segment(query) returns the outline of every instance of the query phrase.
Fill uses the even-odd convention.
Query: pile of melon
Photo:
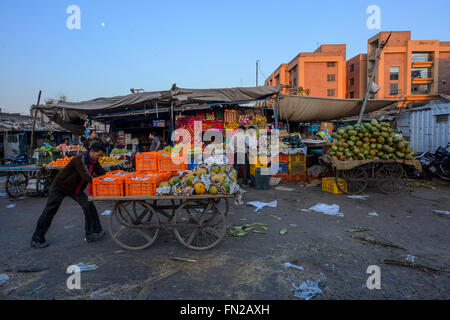
[[[234,194],[240,191],[240,187],[237,183],[237,172],[231,165],[199,165],[193,170],[187,170],[179,172],[178,175],[168,181],[160,183],[159,187],[156,191],[156,195],[181,195],[185,196],[211,194],[211,195],[224,194]]]
[[[326,160],[338,160],[342,161],[353,160],[385,160],[396,159],[413,160],[417,154],[401,136],[394,133],[393,130],[387,122],[380,123],[374,119],[370,122],[364,123],[360,125],[348,126],[344,129],[340,129],[332,135],[333,141],[325,157]]]

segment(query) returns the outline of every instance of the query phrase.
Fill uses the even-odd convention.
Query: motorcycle
[[[445,181],[450,181],[450,154],[447,149],[443,147],[439,147],[434,154],[430,152],[427,152],[415,158],[419,160],[423,168],[423,171],[426,178],[431,179],[434,175]]]
[[[30,162],[28,153],[23,153],[21,154],[15,158],[10,157],[10,158],[5,159],[5,165],[9,166],[13,166],[29,164]]]

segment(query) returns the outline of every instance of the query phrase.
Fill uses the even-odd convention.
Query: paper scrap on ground
[[[371,212],[369,213],[368,214],[368,215],[373,216],[377,216],[379,215],[375,212]]]
[[[280,186],[275,188],[276,190],[290,192],[295,191],[295,189],[293,188],[291,188]]]
[[[309,300],[322,293],[322,291],[319,287],[320,279],[312,281],[313,280],[307,280],[299,285],[300,286],[296,286],[294,282],[292,285],[295,291],[294,296],[302,299]]]
[[[285,265],[286,268],[294,268],[299,270],[303,270],[305,269],[301,266],[294,265],[288,262],[286,262]]]
[[[16,204],[10,204],[5,207],[7,208],[15,208],[16,206]]]
[[[305,212],[310,212],[310,210],[306,209],[299,209],[300,211]]]
[[[356,199],[367,200],[367,199],[369,195],[348,195],[347,197],[352,199]]]
[[[417,257],[411,255],[407,255],[405,258],[406,261],[410,263],[414,263],[415,262],[415,258]]]
[[[268,203],[257,201],[254,201],[246,203],[255,207],[256,207],[256,211],[255,209],[254,212],[258,212],[259,211],[265,207],[267,206],[269,207],[276,208],[277,206],[277,201],[275,201]]]
[[[8,282],[9,281],[9,277],[8,275],[4,273],[5,274],[0,274],[0,286]]]
[[[332,215],[342,217],[344,217],[344,214],[340,212],[339,211],[340,208],[339,205],[333,204],[334,205],[329,205],[321,203],[318,204],[310,208],[309,210],[319,212],[328,215]]]
[[[438,210],[433,210],[433,212],[441,214],[450,215],[450,211]]]
[[[110,210],[106,210],[101,214],[102,216],[109,215],[113,212]]]
[[[0,197],[7,197],[7,194],[5,193],[0,193]]]
[[[98,269],[97,265],[93,264],[95,265],[87,265],[82,262],[81,262],[76,265],[77,266],[79,267],[81,272],[84,271],[89,271]]]

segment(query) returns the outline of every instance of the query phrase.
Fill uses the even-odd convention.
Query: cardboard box
[[[333,133],[333,123],[329,122],[322,122],[320,128],[320,130],[327,130],[330,135]]]

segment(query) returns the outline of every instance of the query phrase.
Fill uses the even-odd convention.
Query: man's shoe
[[[49,243],[47,242],[43,242],[43,243],[32,240],[31,243],[31,247],[36,249],[40,249],[45,248],[49,246]]]
[[[104,231],[99,232],[101,233],[94,233],[86,236],[86,240],[87,242],[91,242],[99,240],[103,238],[106,234]]]

